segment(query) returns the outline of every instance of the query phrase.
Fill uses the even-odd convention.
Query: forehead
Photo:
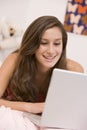
[[[58,37],[62,38],[62,33],[60,28],[58,27],[52,27],[54,28],[50,28],[44,31],[43,35],[42,33],[42,38],[44,38],[48,36],[51,37],[60,38]]]

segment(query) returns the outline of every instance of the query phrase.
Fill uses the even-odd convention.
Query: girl
[[[73,71],[83,72],[83,69],[81,65],[71,60],[66,58],[67,35],[62,24],[56,17],[52,16],[43,16],[36,19],[36,20],[32,22],[25,32],[22,40],[21,47],[16,51],[8,56],[2,65],[0,69],[0,107],[0,118],[1,116],[0,123],[0,130],[16,130],[14,129],[20,130],[18,129],[25,130],[36,130],[43,129],[45,128],[40,128],[31,122],[27,117],[23,117],[23,112],[28,112],[36,114],[40,114],[42,113],[44,108],[44,104],[49,84],[52,72],[54,68],[64,69],[68,70]]]

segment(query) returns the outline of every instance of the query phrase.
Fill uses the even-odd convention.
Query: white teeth
[[[50,60],[53,59],[53,56],[52,58],[45,58]]]
[[[54,58],[55,57],[49,57],[43,56],[47,59],[50,60]]]

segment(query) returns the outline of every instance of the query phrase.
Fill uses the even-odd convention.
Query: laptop
[[[61,129],[78,130],[87,130],[87,74],[83,73],[75,72],[59,69],[54,69],[52,75],[48,91],[45,104],[44,111],[43,110],[42,116],[39,116],[34,114],[28,113],[24,113],[25,116],[29,117],[31,121],[37,125],[44,127],[57,128]]]

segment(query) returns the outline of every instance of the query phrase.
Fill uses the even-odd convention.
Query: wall
[[[40,0],[9,0],[2,0],[4,1],[0,1],[0,18],[4,17],[5,16],[10,17],[21,26],[25,29],[26,29],[29,24],[36,18],[39,16],[44,15],[53,15],[59,18],[62,23],[63,23],[64,19],[65,12],[66,8],[67,0],[42,0],[44,1]],[[77,61],[82,64],[86,73],[87,73],[87,62],[86,58],[87,52],[87,36],[83,36],[74,34],[68,33],[68,40],[67,51],[67,55],[68,57],[73,59]]]

